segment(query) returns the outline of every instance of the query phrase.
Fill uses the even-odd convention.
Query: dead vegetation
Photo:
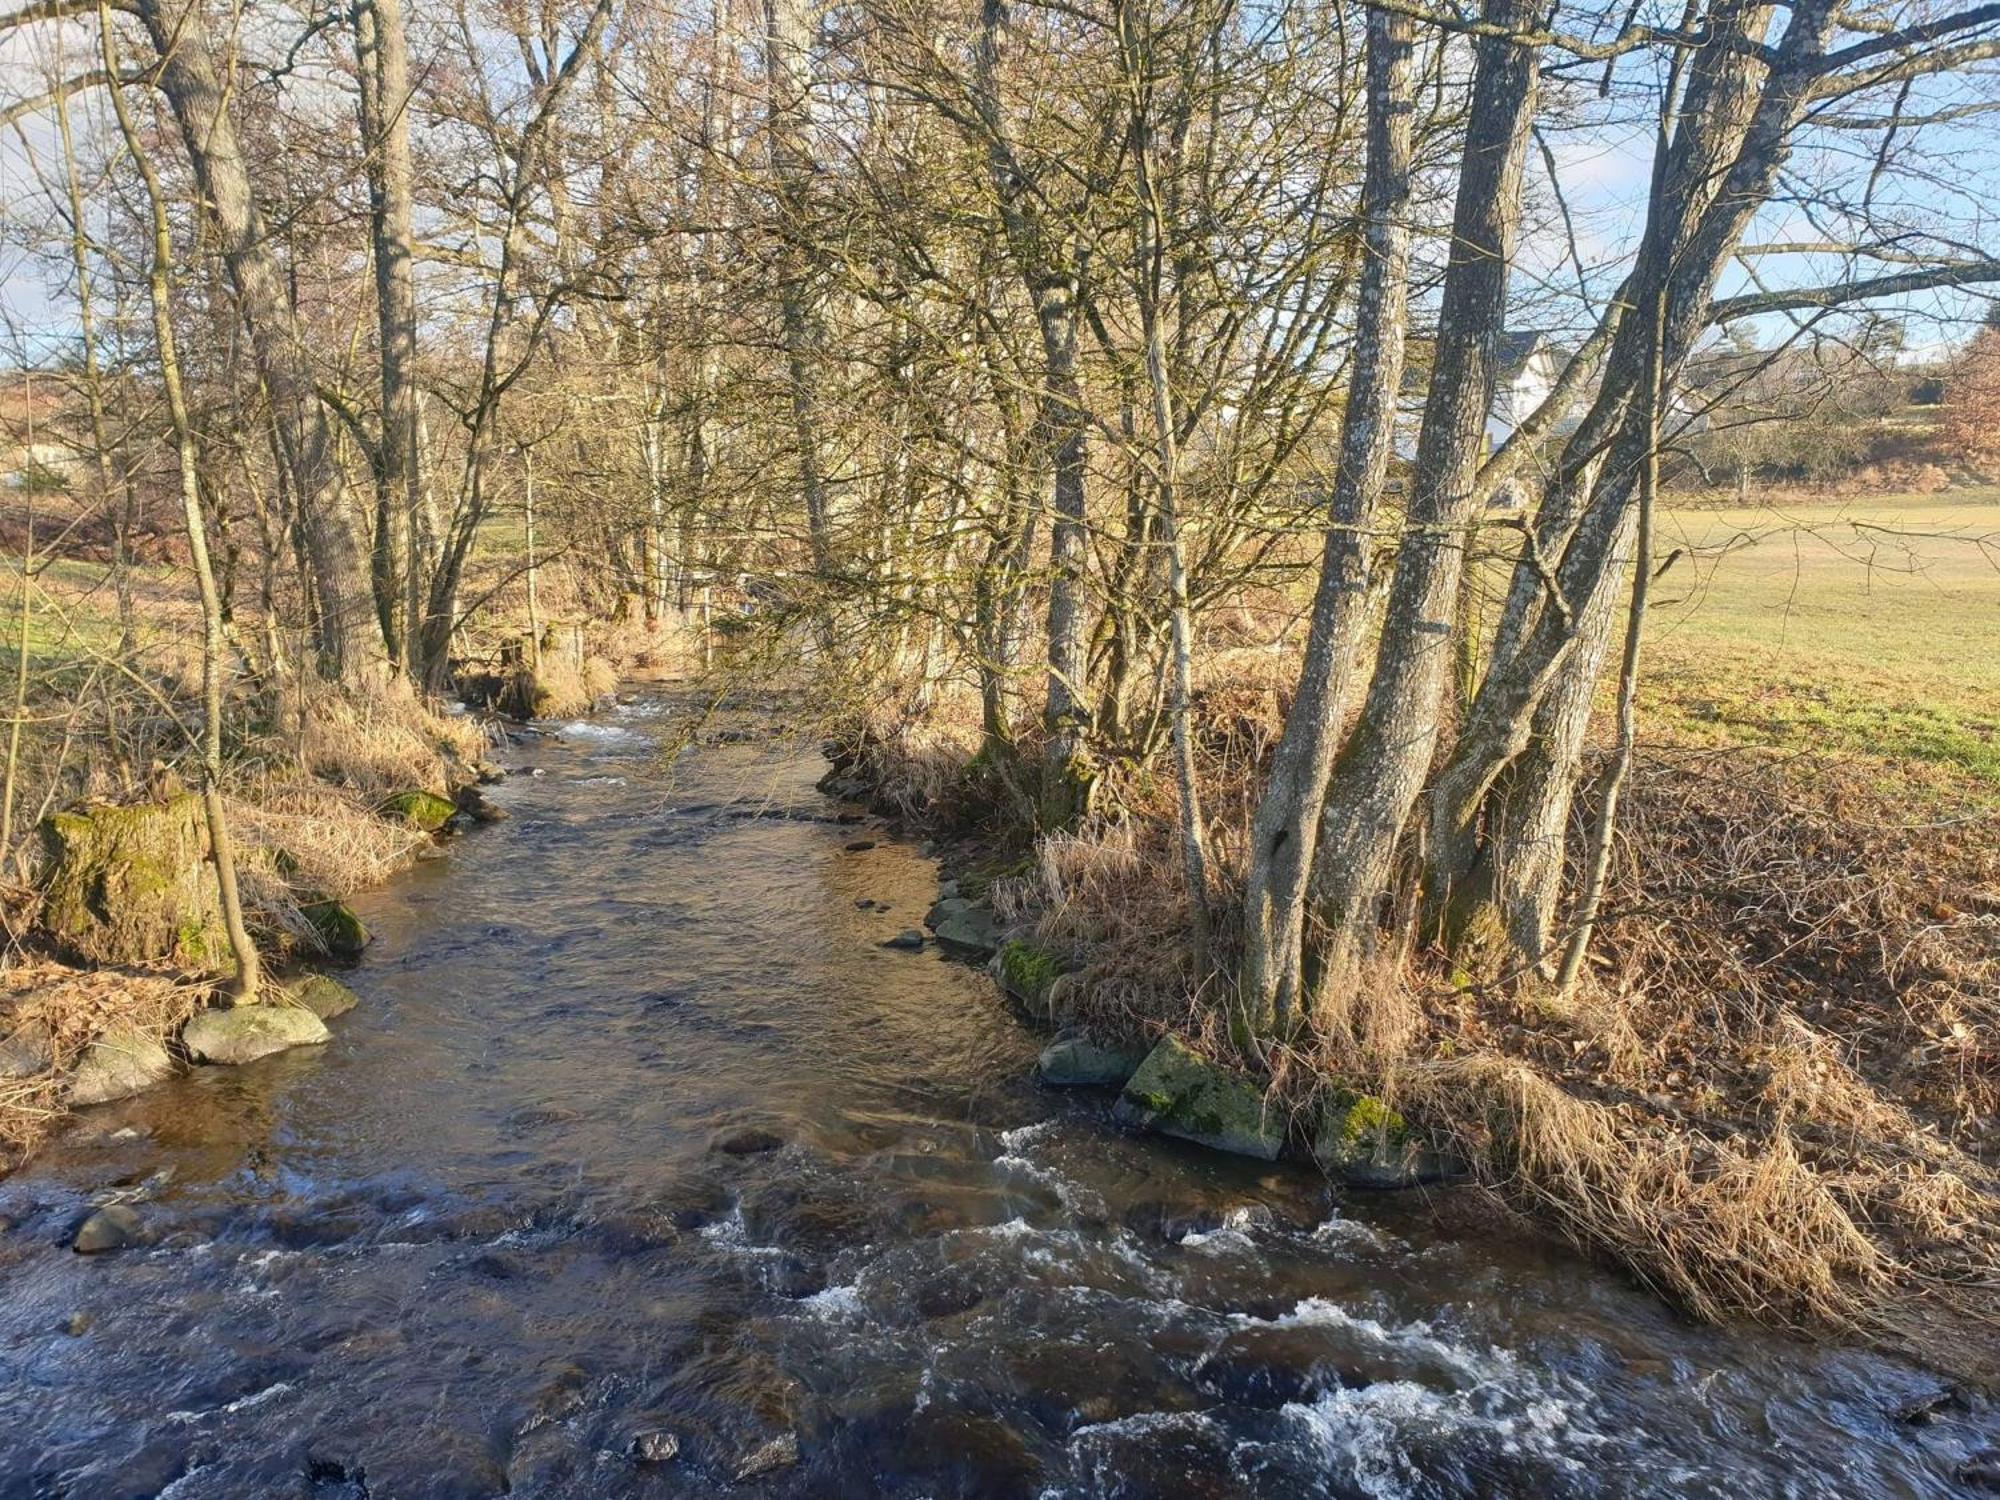
[[[112,1029],[135,1031],[151,1040],[165,1042],[207,1000],[208,986],[168,972],[127,969],[81,970],[40,958],[0,967],[0,1045],[28,1030],[46,1036],[49,1067],[0,1081],[0,1173],[11,1169],[32,1152],[66,1116],[66,1081],[77,1059],[99,1036]]]
[[[1660,746],[1639,758],[1592,973],[1565,1004],[1532,975],[1481,987],[1429,953],[1379,953],[1352,994],[1327,998],[1314,1031],[1245,1064],[1266,1068],[1275,1107],[1298,1112],[1329,1077],[1379,1092],[1472,1167],[1482,1187],[1529,1221],[1618,1263],[1696,1318],[1742,1317],[1915,1344],[1933,1361],[1987,1374],[2000,1323],[2000,1183],[1993,1168],[2000,1089],[2000,816],[1970,788],[1961,799],[1927,767],[1919,785],[1851,760]],[[1128,1037],[1180,1032],[1225,1055],[1232,1049],[1216,993],[1203,993],[1188,947],[1189,910],[1175,866],[1173,789],[1136,779],[1122,788],[1123,814],[1080,831],[1042,837],[990,887],[1003,918],[1025,923],[1070,970],[1059,983],[1062,1005],[1092,1032]],[[1270,694],[1239,679],[1201,695],[1204,792],[1227,882],[1240,867],[1239,828],[1275,723]],[[977,739],[945,717],[908,734],[878,724],[863,759],[888,801],[938,823],[962,813],[954,794]],[[1231,972],[1226,929],[1214,969]]]

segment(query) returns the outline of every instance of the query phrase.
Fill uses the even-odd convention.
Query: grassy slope
[[[1927,497],[1886,496],[1870,500],[1670,510],[1661,517],[1658,556],[1685,549],[1656,585],[1645,698],[1646,724],[1703,740],[1851,752],[1969,774],[2000,797],[2000,489]]]

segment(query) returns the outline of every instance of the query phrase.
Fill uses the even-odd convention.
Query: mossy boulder
[[[346,1013],[358,1004],[358,998],[352,990],[329,976],[321,974],[308,974],[288,987],[289,998],[324,1021]]]
[[[1055,1038],[1041,1053],[1036,1068],[1037,1079],[1047,1085],[1061,1087],[1115,1087],[1124,1085],[1141,1067],[1148,1051],[1143,1045],[1118,1046],[1101,1044],[1079,1034]]]
[[[200,1063],[242,1065],[296,1046],[323,1044],[331,1038],[322,1020],[306,1007],[282,1003],[267,1003],[204,1011],[189,1020],[180,1038],[189,1055]]]
[[[1201,1056],[1177,1038],[1167,1037],[1156,1045],[1126,1084],[1115,1113],[1121,1120],[1216,1149],[1269,1161],[1277,1158],[1285,1143],[1286,1130],[1283,1116],[1267,1110],[1263,1091],[1256,1081]]]
[[[1053,1020],[1052,991],[1063,970],[1058,960],[1046,950],[1028,941],[1013,938],[1001,944],[991,961],[990,971],[1005,991],[1032,1015]]]
[[[94,805],[50,815],[40,826],[46,858],[41,924],[66,954],[91,964],[120,964],[171,961],[195,968],[222,970],[232,966],[214,876],[209,864],[207,827],[199,796],[187,793],[161,802],[126,806]]]
[[[108,1029],[85,1049],[72,1072],[69,1103],[78,1107],[120,1100],[154,1086],[172,1075],[174,1063],[158,1039],[137,1029],[128,1027]]]
[[[1313,1159],[1327,1175],[1354,1187],[1399,1188],[1438,1180],[1449,1173],[1448,1163],[1413,1131],[1403,1116],[1376,1096],[1335,1089],[1323,1097],[1309,1148]]]
[[[310,924],[323,950],[330,956],[341,959],[358,959],[370,940],[370,934],[360,918],[348,906],[337,900],[328,899],[309,903],[300,910]]]
[[[378,810],[382,816],[401,822],[422,832],[435,833],[442,829],[457,810],[456,804],[447,798],[422,789],[412,789],[394,793],[381,804]]]

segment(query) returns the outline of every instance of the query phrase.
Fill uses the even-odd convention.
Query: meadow
[[[1965,773],[1989,794],[2000,798],[2000,487],[1931,496],[1891,495],[1854,500],[1775,500],[1749,506],[1676,505],[1660,517],[1656,553],[1664,567],[1655,580],[1643,700],[1645,731],[1701,741],[1859,754],[1891,763]]]

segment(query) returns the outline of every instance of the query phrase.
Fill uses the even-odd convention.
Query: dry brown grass
[[[1380,1092],[1464,1161],[1499,1200],[1584,1249],[1612,1259],[1693,1315],[1844,1329],[1922,1347],[1931,1359],[1971,1370],[2000,1334],[2000,1186],[1993,1169],[2000,1090],[2000,827],[1986,802],[1953,803],[1932,778],[1919,797],[1846,766],[1756,752],[1651,750],[1630,786],[1613,888],[1587,982],[1563,1002],[1533,988],[1467,989],[1423,953],[1378,961],[1299,1044],[1266,1055],[1274,1108],[1299,1113],[1329,1078]],[[1222,981],[1197,979],[1173,834],[1176,798],[1159,777],[1126,772],[1114,788],[1120,818],[1036,841],[1026,868],[990,886],[996,906],[1074,969],[1062,983],[1065,1006],[1093,1030],[1130,1035],[1176,1030],[1222,1057],[1231,1054]],[[1226,910],[1264,760],[1278,730],[1281,681],[1261,646],[1245,646],[1203,675],[1199,697],[1203,797]],[[873,721],[858,766],[913,815],[948,814],[979,736],[963,700],[925,721]],[[1216,969],[1231,972],[1235,936],[1222,924]],[[1937,1335],[1938,1309],[1948,1309],[1956,1344]]]
[[[1465,1058],[1424,1062],[1397,1071],[1394,1092],[1402,1107],[1442,1135],[1503,1194],[1582,1247],[1608,1253],[1698,1317],[1714,1320],[1744,1314],[1791,1325],[1822,1321],[1858,1327],[1891,1275],[1889,1259],[1780,1128],[1763,1140],[1715,1139],[1693,1129],[1672,1127],[1644,1108],[1581,1098],[1521,1058],[1483,1052]]]
[[[532,705],[536,718],[566,718],[585,713],[616,688],[619,677],[617,668],[605,658],[587,654],[580,662],[571,654],[553,651],[543,656],[539,665],[528,672],[530,680],[522,700]]]
[[[207,1000],[208,987],[174,974],[130,969],[81,970],[42,960],[26,960],[0,970],[0,1036],[11,1035],[17,1028],[37,1022],[49,1028],[53,1066],[39,1075],[0,1082],[0,1171],[9,1170],[27,1155],[67,1116],[64,1099],[69,1071],[90,1043],[110,1028],[131,1028],[162,1042]]]
[[[443,790],[452,780],[455,770],[480,758],[487,744],[481,725],[467,716],[447,714],[417,696],[404,681],[399,679],[349,689],[301,683],[299,701],[287,707],[295,714],[298,727],[295,758],[305,770],[322,779],[376,797],[407,789]]]

